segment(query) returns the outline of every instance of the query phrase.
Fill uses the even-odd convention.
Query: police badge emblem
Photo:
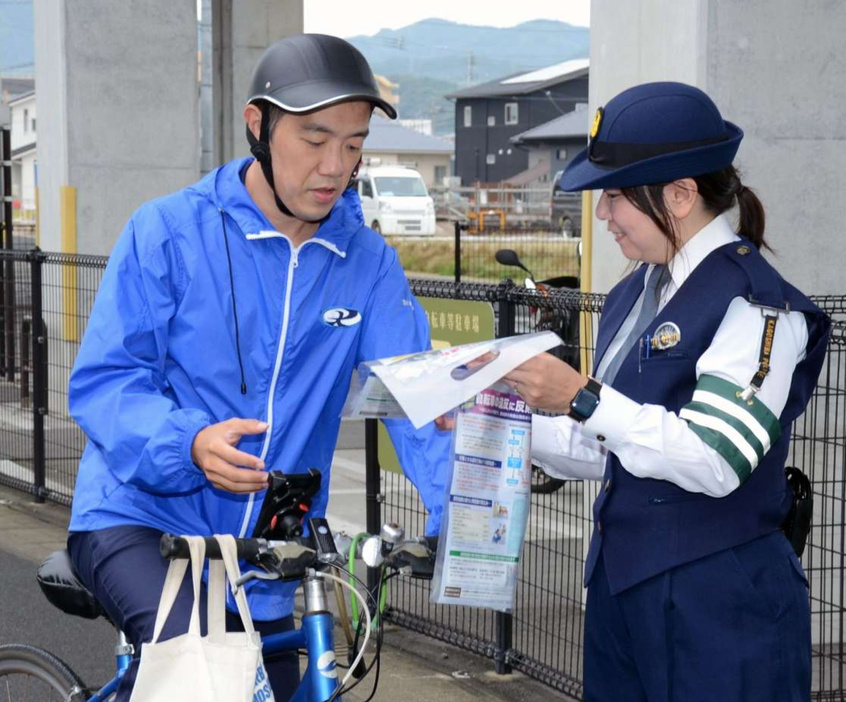
[[[681,341],[681,335],[679,327],[674,322],[666,322],[659,326],[654,333],[651,339],[651,346],[653,350],[666,350],[675,346]]]

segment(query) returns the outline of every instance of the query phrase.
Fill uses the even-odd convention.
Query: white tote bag
[[[202,637],[200,631],[199,602],[200,587],[205,554],[205,544],[201,537],[185,537],[190,547],[194,600],[188,632],[165,641],[158,640],[175,600],[188,565],[184,558],[171,561],[163,588],[152,640],[142,646],[139,669],[130,702],[252,702],[255,693],[267,689],[258,699],[273,700],[261,656],[260,635],[255,631],[243,588],[239,589],[235,598],[245,632],[225,632],[225,597],[227,577],[232,584],[240,577],[234,537],[217,535],[224,561],[210,561],[208,589],[208,636]]]

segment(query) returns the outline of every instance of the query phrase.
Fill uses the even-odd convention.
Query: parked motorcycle
[[[580,371],[579,310],[538,305],[529,307],[528,319],[518,317],[515,327],[516,333],[524,333],[549,330],[553,331],[564,341],[564,345],[552,350],[552,353],[575,369]],[[549,295],[552,290],[565,289],[576,291],[580,290],[580,282],[577,276],[562,276],[536,281],[532,273],[522,262],[516,252],[510,249],[501,249],[495,253],[495,260],[502,265],[520,268],[528,274],[522,285],[528,290],[536,290],[543,296]],[[548,494],[554,492],[564,485],[565,481],[550,477],[539,466],[533,465],[531,492],[541,494]]]

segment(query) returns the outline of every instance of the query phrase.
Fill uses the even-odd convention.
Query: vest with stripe
[[[709,347],[733,299],[740,297],[769,308],[804,312],[808,328],[806,356],[795,368],[785,408],[773,426],[776,439],[758,464],[736,490],[721,499],[687,491],[668,481],[636,477],[625,470],[614,453],[607,454],[604,486],[594,504],[594,531],[586,563],[585,582],[589,584],[598,556],[602,555],[613,595],[676,566],[752,540],[779,529],[789,509],[792,497],[783,472],[787,457],[791,424],[804,410],[814,390],[825,356],[830,321],[808,298],[784,280],[753,246],[743,240],[724,245],[711,252],[694,270],[645,331],[650,335],[664,322],[673,322],[682,330],[678,345],[643,358],[637,343],[621,365],[612,387],[638,403],[660,405],[677,414],[691,404],[697,387],[696,362]],[[644,289],[645,265],[640,267],[609,292],[599,326],[595,368]]]

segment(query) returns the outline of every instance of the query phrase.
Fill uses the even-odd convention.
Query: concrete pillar
[[[42,248],[49,251],[61,251],[60,187],[75,187],[78,239],[75,250],[81,253],[107,254],[132,212],[145,200],[165,194],[196,180],[199,171],[197,71],[197,24],[195,3],[166,0],[109,4],[107,12],[98,0],[44,0],[35,4],[36,79],[38,104],[44,107],[39,116],[38,150]]]
[[[592,111],[629,86],[653,80],[678,80],[699,86],[712,96],[725,118],[738,124],[747,133],[736,158],[746,182],[759,193],[767,212],[767,237],[778,254],[771,259],[785,277],[806,292],[814,294],[844,293],[839,257],[830,254],[840,248],[840,212],[831,202],[846,189],[846,125],[841,117],[846,109],[846,55],[842,50],[842,29],[846,24],[846,5],[835,0],[799,4],[789,0],[692,0],[682,3],[671,0],[592,0],[590,102]],[[603,292],[613,287],[627,266],[602,222],[594,223],[594,290]]]
[[[303,0],[211,0],[214,20],[213,35],[214,91],[215,156],[218,163],[249,154],[249,148],[245,138],[243,112],[253,68],[266,47],[278,39],[303,31]]]

